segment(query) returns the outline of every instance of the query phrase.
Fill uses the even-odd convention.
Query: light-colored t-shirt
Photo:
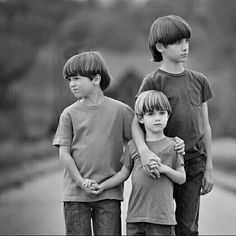
[[[124,141],[129,141],[131,138],[131,125],[134,114],[133,110],[128,105],[108,97],[106,97],[103,103],[97,106],[86,106],[78,101],[68,107],[62,112],[56,134],[52,145],[58,146],[63,145],[71,147],[71,155],[82,177],[95,180],[99,183],[110,177],[120,170],[122,164],[120,161],[123,151],[123,147]],[[112,199],[123,200],[123,184],[109,190],[108,190],[96,197],[90,197],[80,188],[76,185],[74,181],[69,175],[65,169],[64,172],[64,181],[62,201],[72,201],[87,202],[108,199]]]
[[[132,172],[131,178],[132,182],[132,189],[129,201],[127,217],[127,223],[142,222],[167,225],[176,225],[175,212],[175,208],[173,194],[174,182],[164,174],[160,174],[160,178],[155,179],[145,174],[137,148],[132,139],[127,145],[124,156],[124,163]],[[161,158],[162,163],[174,169],[184,164],[183,157],[177,154],[174,148],[175,142],[171,138],[165,137],[162,140],[147,142],[148,148]]]

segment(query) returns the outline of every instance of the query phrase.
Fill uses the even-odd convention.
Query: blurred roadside
[[[46,158],[37,160],[35,159],[24,164],[20,166],[16,166],[5,170],[1,170],[0,175],[0,193],[10,188],[17,187],[21,187],[25,182],[30,181],[34,178],[44,174],[49,174],[57,171],[62,170],[59,161],[58,157],[56,155]],[[235,170],[236,166],[236,161],[234,155],[236,152],[236,139],[220,139],[213,142],[213,152],[214,174],[215,184],[221,187],[234,193],[236,193],[236,174]]]
[[[16,166],[11,168],[9,168],[6,170],[1,170],[0,175],[0,193],[11,188],[15,188],[20,187],[25,183],[32,180],[32,179],[44,174],[49,174],[54,172],[60,170],[60,165],[59,160],[56,156],[54,157],[50,157],[50,158],[37,161],[38,160],[33,160],[32,162],[28,162],[20,166]]]

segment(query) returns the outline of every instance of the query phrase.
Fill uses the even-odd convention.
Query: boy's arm
[[[100,184],[100,189],[105,190],[112,188],[126,181],[130,175],[131,171],[131,170],[127,168],[125,164],[122,167],[122,169],[114,175]]]
[[[127,180],[130,175],[131,171],[131,170],[127,168],[125,164],[122,167],[122,169],[114,175],[106,180],[100,184],[99,184],[98,188],[91,191],[94,196],[101,194],[102,192],[106,190],[114,187],[122,183]]]
[[[183,184],[186,180],[186,176],[185,172],[184,165],[181,165],[176,168],[176,170],[175,170],[168,166],[163,164],[158,165],[157,163],[153,162],[150,164],[152,169],[158,169],[159,173],[165,174],[167,176],[174,182],[178,184]]]
[[[160,176],[158,171],[152,172],[149,166],[150,161],[155,160],[159,163],[160,162],[160,158],[150,151],[145,142],[144,137],[144,133],[141,127],[140,126],[136,116],[135,115],[131,127],[132,137],[138,149],[142,162],[143,167],[146,173],[149,175],[153,178],[159,177]]]
[[[88,195],[93,196],[89,188],[85,186],[85,182],[78,169],[70,153],[70,146],[59,146],[59,154],[60,160],[64,168],[66,169],[70,176],[80,188],[84,190]],[[95,184],[97,183],[95,181],[91,181]]]
[[[212,141],[212,137],[211,128],[209,122],[208,113],[208,109],[207,102],[206,102],[202,104],[202,109],[203,127],[204,137],[206,152],[206,167],[202,183],[202,187],[201,194],[202,195],[209,193],[213,188],[213,172],[212,155],[212,151],[211,147]]]

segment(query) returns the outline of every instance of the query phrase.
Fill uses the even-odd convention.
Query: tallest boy
[[[160,67],[145,77],[139,90],[139,93],[148,90],[157,90],[161,91],[167,96],[172,108],[172,112],[165,130],[165,135],[171,137],[177,136],[184,140],[186,149],[185,159],[186,183],[182,185],[175,185],[176,215],[177,224],[176,234],[181,236],[188,235],[198,235],[198,222],[200,198],[200,194],[205,194],[211,191],[213,187],[213,173],[211,143],[211,128],[209,122],[207,101],[214,95],[205,76],[201,73],[186,69],[183,64],[186,60],[189,52],[189,40],[191,36],[191,30],[188,24],[181,18],[177,16],[171,15],[158,18],[152,25],[149,36],[149,46],[154,62],[161,62]],[[140,152],[143,164],[148,170],[148,162],[152,155],[144,142],[143,133],[139,126],[136,118],[134,118],[132,129],[133,138]]]

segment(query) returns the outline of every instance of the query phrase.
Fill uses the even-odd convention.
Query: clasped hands
[[[88,179],[84,179],[82,186],[82,189],[91,197],[95,197],[100,194],[100,193],[104,191],[98,183],[94,180]]]
[[[153,178],[160,178],[160,173],[162,173],[165,171],[166,167],[165,165],[161,164],[161,159],[155,154],[147,148],[146,148],[139,150],[139,152],[141,157],[143,168],[146,174]],[[177,137],[174,138],[174,139],[176,143],[175,146],[175,150],[176,150],[178,154],[183,155],[185,154],[185,145],[183,140]]]

